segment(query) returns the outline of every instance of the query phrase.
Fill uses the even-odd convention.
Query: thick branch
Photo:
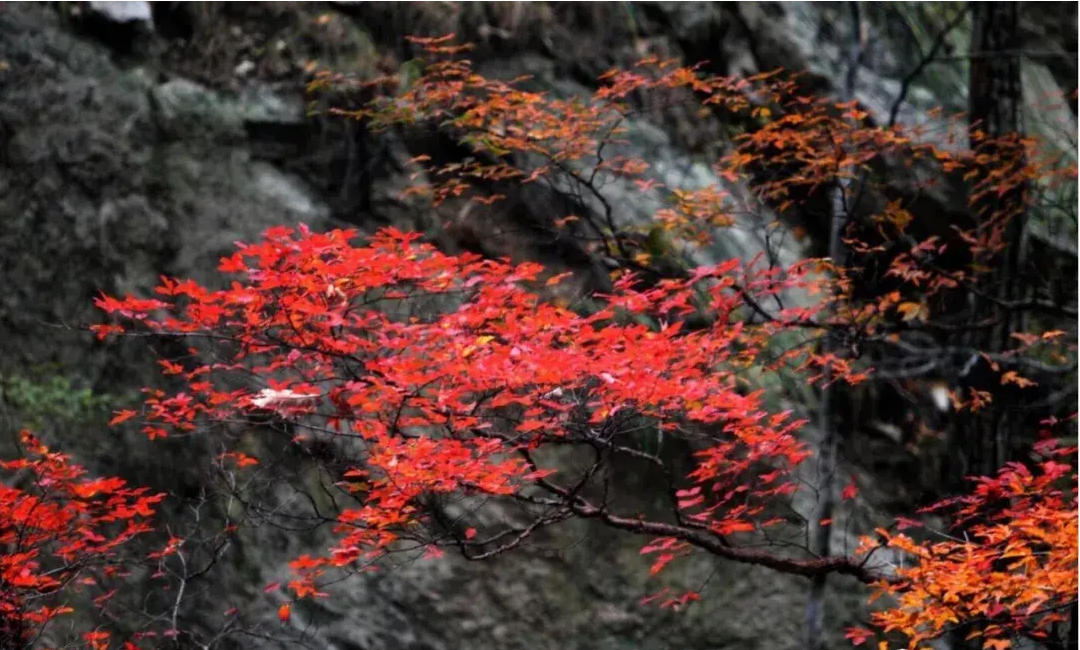
[[[810,577],[832,574],[849,575],[866,584],[878,582],[885,578],[873,573],[860,564],[845,557],[828,557],[803,560],[776,556],[766,552],[730,546],[711,533],[676,525],[618,516],[590,505],[578,503],[571,507],[580,517],[597,519],[614,528],[631,532],[678,539],[719,557],[742,563],[765,567],[787,574]]]

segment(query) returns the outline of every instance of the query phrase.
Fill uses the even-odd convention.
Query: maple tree
[[[785,288],[817,284],[790,268],[782,280],[773,269],[738,268],[735,262],[694,269],[693,277],[640,290],[631,275],[617,281],[603,308],[586,316],[543,301],[523,284],[557,285],[561,277],[540,278],[541,266],[444,255],[407,233],[385,228],[361,248],[350,244],[354,231],[318,233],[281,227],[222,262],[222,270],[242,270],[252,283],[213,292],[190,282],[163,281],[156,292],[175,301],[101,298],[102,309],[140,322],[154,332],[207,338],[224,360],[188,367],[164,360],[165,372],[186,377],[189,390],[172,396],[151,390],[144,415],[149,436],[197,430],[202,422],[227,421],[268,410],[290,420],[304,420],[305,437],[322,434],[357,440],[359,457],[340,476],[347,491],[364,493],[363,507],[340,514],[344,536],[329,558],[303,560],[298,566],[318,574],[322,567],[348,565],[399,541],[422,512],[416,502],[455,492],[512,498],[539,511],[532,529],[574,516],[599,518],[614,526],[666,535],[655,570],[692,545],[748,562],[784,565],[796,572],[862,570],[847,562],[783,560],[727,545],[724,536],[782,522],[763,518],[762,499],[792,491],[785,474],[808,453],[792,433],[802,424],[785,413],[767,415],[761,405],[762,394],[739,379],[740,371],[759,359],[770,334],[783,328],[784,318],[807,319],[815,308],[786,308],[772,321],[750,326],[734,317],[749,295],[761,301]],[[677,523],[651,522],[617,514],[581,493],[612,452],[650,457],[624,444],[628,430],[651,426],[677,433],[711,425],[718,431],[693,433],[713,442],[699,453],[700,464],[675,491]],[[571,484],[556,483],[537,455],[548,446],[581,446],[597,456],[594,466]],[[480,535],[451,532],[424,542],[432,548],[449,543],[483,555],[520,542],[528,531],[510,527]],[[265,388],[222,390],[218,383],[234,371],[268,378]],[[685,332],[681,317],[694,310],[693,301],[716,316],[709,328]],[[399,313],[402,303],[436,305],[441,298],[449,309]],[[749,493],[744,481],[751,470],[759,470],[755,492]],[[294,584],[300,596],[313,592],[309,581]],[[808,354],[799,351],[782,355],[774,365]],[[117,324],[96,327],[102,336],[116,330]],[[242,455],[238,463],[255,466],[258,460]],[[173,304],[176,313],[154,317]]]
[[[909,637],[911,645],[940,636],[951,625],[968,623],[967,639],[985,638],[984,648],[1009,648],[1013,635],[1048,641],[1055,624],[1066,624],[1080,586],[1077,579],[1077,503],[1075,490],[1062,486],[1062,480],[1075,484],[1074,448],[1060,448],[1052,437],[1035,446],[1044,460],[1034,471],[1019,462],[1011,462],[993,477],[980,477],[972,494],[943,501],[927,510],[951,509],[956,526],[973,519],[978,520],[959,537],[938,531],[932,543],[919,543],[902,533],[878,532],[889,546],[913,555],[919,563],[897,570],[894,581],[880,583],[878,592],[898,595],[898,606],[873,615],[872,621],[886,631],[901,630]],[[849,637],[861,640],[871,633],[860,628],[848,631]]]
[[[417,79],[371,79],[360,85],[372,100],[360,108],[335,111],[377,129],[429,128],[470,152],[464,161],[425,151],[410,161],[418,175],[408,194],[441,205],[497,202],[519,184],[573,193],[583,210],[552,216],[551,227],[611,261],[614,271],[586,301],[573,301],[569,276],[533,263],[444,253],[414,234],[387,227],[362,240],[356,231],[277,227],[222,260],[217,270],[233,278],[227,288],[213,290],[186,279],[163,278],[153,297],[100,297],[96,304],[115,320],[92,327],[100,337],[142,331],[188,341],[190,355],[160,359],[163,372],[185,384],[178,392],[149,388],[143,409],[119,411],[113,424],[138,418],[150,439],[219,431],[222,469],[234,477],[264,471],[258,455],[224,430],[252,422],[286,422],[296,450],[322,444],[331,488],[349,504],[317,519],[333,523],[338,540],[325,554],[296,558],[289,588],[295,598],[318,597],[337,573],[372,568],[391,553],[440,553],[448,547],[479,560],[514,549],[542,528],[582,518],[645,537],[653,573],[695,551],[805,577],[841,574],[855,577],[895,600],[870,621],[885,633],[899,632],[912,648],[960,624],[989,648],[1008,647],[1016,635],[1045,639],[1076,602],[1076,450],[1038,442],[1033,459],[979,479],[970,495],[945,499],[918,514],[949,517],[954,529],[898,520],[925,533],[919,540],[883,527],[850,556],[789,551],[806,529],[828,531],[832,518],[793,517],[784,507],[807,479],[801,472],[816,451],[801,438],[806,418],[777,408],[761,377],[794,375],[807,384],[863,384],[883,375],[918,376],[918,367],[946,375],[981,358],[997,384],[1032,389],[1031,374],[1067,375],[1076,348],[1065,332],[1033,325],[1012,331],[1008,348],[987,350],[963,337],[970,326],[951,319],[958,296],[984,292],[993,270],[982,265],[1010,243],[1005,236],[1018,204],[949,229],[920,218],[910,192],[931,191],[942,174],[966,182],[969,205],[984,212],[988,196],[1017,196],[1025,208],[1035,199],[1019,188],[1075,182],[1076,169],[1044,154],[1033,138],[982,138],[985,148],[967,146],[951,132],[964,118],[943,118],[932,127],[874,126],[859,104],[810,97],[798,78],[775,71],[746,78],[715,77],[673,61],[643,60],[631,70],[611,71],[593,97],[564,99],[480,75],[449,39],[414,39],[430,60]],[[693,189],[669,188],[621,145],[645,94],[665,104],[691,102],[742,127],[714,169],[725,184]],[[712,239],[753,215],[770,232],[829,190],[841,200],[846,259],[783,260],[772,251],[749,260],[702,261]],[[648,515],[627,509],[611,486],[612,463],[621,458],[650,465],[665,477],[666,511]],[[645,229],[621,219],[601,188],[616,181],[668,202]],[[1054,294],[1036,291],[992,305],[1002,312],[1076,309]],[[693,452],[694,466],[678,473],[645,439],[657,436],[680,439]],[[953,408],[969,413],[989,409],[995,397],[981,385],[952,391]],[[694,592],[661,595],[660,603],[679,608],[701,597]],[[887,554],[908,559],[898,568],[874,560]],[[854,627],[848,637],[863,643],[875,633]],[[858,493],[851,483],[839,496],[849,504]],[[325,75],[313,87],[345,82]],[[283,621],[292,615],[287,601],[277,611]],[[840,345],[816,346],[825,335]]]
[[[103,606],[113,595],[110,583],[122,578],[129,569],[131,558],[121,552],[127,543],[152,529],[151,518],[164,495],[150,493],[144,488],[132,488],[119,478],[91,478],[83,467],[71,463],[67,456],[50,450],[26,430],[20,436],[25,455],[17,459],[0,461],[0,475],[14,477],[13,485],[0,484],[0,613],[0,646],[15,649],[33,644],[53,620],[72,611],[74,590],[92,594],[94,605]],[[82,640],[93,650],[109,647],[109,634],[99,629],[83,633]]]

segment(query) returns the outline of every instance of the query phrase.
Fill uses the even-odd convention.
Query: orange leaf
[[[115,413],[114,417],[108,422],[109,426],[114,426],[135,417],[138,413],[133,410],[122,410]]]

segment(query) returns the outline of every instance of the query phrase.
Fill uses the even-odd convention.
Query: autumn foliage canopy
[[[219,262],[223,289],[164,277],[152,296],[102,297],[96,303],[111,320],[92,327],[101,339],[134,332],[185,341],[189,354],[160,359],[162,372],[183,385],[182,390],[147,389],[143,407],[117,413],[113,425],[136,420],[149,438],[220,434],[222,471],[241,476],[264,471],[257,454],[228,432],[262,423],[286,423],[295,448],[328,440],[336,487],[350,504],[334,513],[336,541],[324,554],[296,558],[290,597],[318,599],[339,574],[376,567],[390,553],[457,551],[478,560],[511,550],[541,529],[577,517],[642,535],[653,573],[695,551],[802,576],[842,573],[871,585],[884,605],[848,636],[859,644],[882,632],[913,648],[960,625],[991,649],[1050,634],[1077,601],[1077,517],[1075,451],[1044,435],[1026,457],[972,483],[969,494],[949,498],[869,535],[851,555],[813,556],[770,542],[829,521],[794,521],[781,506],[802,488],[815,452],[802,435],[808,418],[771,393],[765,376],[794,376],[809,385],[851,386],[874,380],[876,369],[858,354],[871,346],[908,354],[957,293],[982,286],[991,269],[980,265],[1005,246],[1007,213],[931,236],[901,198],[870,203],[893,180],[877,173],[885,161],[957,175],[967,183],[972,207],[1034,182],[1067,183],[1076,173],[1041,157],[1036,141],[1008,140],[1023,157],[995,159],[927,129],[874,126],[856,103],[837,104],[803,95],[798,80],[776,72],[749,78],[717,78],[669,62],[646,60],[632,71],[612,71],[591,100],[557,98],[480,76],[448,41],[418,40],[432,61],[407,88],[371,79],[360,86],[372,97],[362,108],[338,111],[378,129],[433,128],[474,152],[470,160],[445,162],[424,153],[411,160],[418,180],[408,193],[433,204],[497,203],[510,183],[570,188],[601,206],[593,215],[552,215],[553,228],[574,234],[590,252],[614,260],[615,271],[583,295],[572,274],[533,263],[442,252],[415,234],[386,227],[365,238],[358,231],[276,227]],[[145,530],[157,498],[110,480],[90,481],[62,457],[30,441],[28,458],[0,465],[3,472],[29,472],[44,496],[3,487],[0,568],[0,615],[27,631],[63,611],[34,603],[97,570],[113,572],[114,549]],[[625,126],[646,94],[693,105],[745,125],[714,169],[727,185],[691,190],[665,188],[644,161],[618,153]],[[781,261],[771,255],[707,263],[697,254],[748,214],[790,218],[816,193],[833,193],[837,185],[870,214],[843,231],[851,260]],[[668,512],[653,516],[623,509],[606,482],[612,457],[629,457],[671,473],[652,440],[679,439],[693,451],[694,467],[668,478]],[[618,222],[596,188],[620,180],[666,202],[655,218],[678,263],[623,236],[635,227]],[[1023,383],[1026,353],[1065,359],[1075,348],[1062,331],[1017,331],[1008,350],[983,351],[1003,385]],[[959,410],[984,408],[991,394],[955,391],[951,399]],[[499,523],[475,514],[497,503],[514,503],[519,516]],[[880,291],[864,292],[870,259],[885,260]],[[697,593],[671,593],[658,602],[679,607],[699,598]],[[951,267],[940,261],[957,248],[963,251]],[[818,345],[828,335],[844,345]]]
[[[151,494],[144,488],[131,488],[118,478],[93,478],[66,456],[52,451],[25,430],[20,437],[26,453],[25,458],[0,462],[0,472],[18,477],[16,486],[0,485],[0,543],[6,551],[0,557],[0,642],[5,647],[19,647],[19,642],[32,641],[51,620],[72,610],[66,602],[74,591],[82,591],[101,603],[110,596],[106,581],[126,574],[130,557],[120,552],[134,537],[150,531],[156,505],[165,496]],[[95,648],[108,634],[92,630],[83,636],[88,646]]]

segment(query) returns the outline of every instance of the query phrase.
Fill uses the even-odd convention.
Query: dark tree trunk
[[[1018,2],[972,2],[972,38],[969,87],[969,145],[974,152],[988,155],[976,183],[992,170],[1018,169],[1024,165],[1024,149],[1018,138],[1021,132],[1022,90],[1021,85],[1019,11]],[[1026,185],[1017,183],[1002,194],[992,194],[969,203],[971,224],[992,247],[971,256],[971,270],[981,269],[971,282],[977,290],[967,294],[971,325],[993,322],[994,326],[974,328],[962,337],[962,343],[972,349],[988,353],[1002,353],[1011,347],[1011,333],[1020,330],[1019,315],[1002,309],[1002,304],[1018,300],[1022,291],[1023,234],[1026,205]],[[964,474],[992,475],[1012,457],[1012,448],[1019,438],[1015,391],[1003,390],[1000,369],[974,355],[957,384],[964,390],[989,392],[993,400],[989,407],[976,412],[964,412],[959,416],[953,439],[947,487],[952,490],[964,490]],[[953,647],[959,649],[973,647],[965,638],[972,628],[965,624],[950,634]]]
[[[969,110],[972,127],[992,136],[1018,132],[1022,97],[1019,49],[1022,45],[1019,27],[1018,2],[973,2],[972,7],[972,36],[969,90]]]
[[[970,123],[970,146],[976,152],[988,154],[989,166],[996,170],[1024,166],[1023,145],[1004,138],[1020,135],[1022,100],[1020,58],[1018,53],[1021,46],[1018,2],[977,2],[972,5],[972,44],[969,91]],[[996,247],[973,256],[974,268],[990,269],[973,281],[979,291],[968,299],[972,324],[994,322],[995,326],[973,329],[964,342],[971,348],[990,353],[1003,352],[1011,346],[1010,333],[1020,330],[1017,313],[1010,314],[1001,309],[1001,303],[1017,301],[1023,288],[1021,278],[1026,192],[1025,185],[1017,184],[1002,195],[991,195],[970,205],[971,222]],[[1016,437],[1013,431],[1017,417],[1001,390],[1000,372],[981,359],[973,359],[958,384],[964,389],[985,391],[999,398],[987,410],[962,417],[953,443],[955,456],[969,473],[992,474],[1008,459]]]

